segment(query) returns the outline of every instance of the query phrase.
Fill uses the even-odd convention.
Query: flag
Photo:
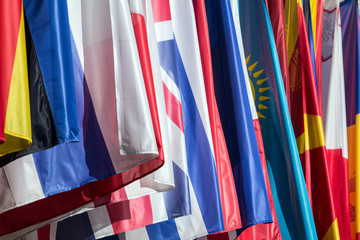
[[[334,207],[334,196],[332,192],[329,165],[326,153],[325,139],[320,109],[313,65],[309,45],[306,26],[301,1],[293,1],[291,0],[286,2],[286,14],[288,21],[287,38],[296,41],[289,41],[288,47],[292,50],[288,52],[290,60],[289,65],[290,81],[293,87],[291,90],[291,116],[300,156],[310,201],[312,207],[317,233],[319,238],[330,238],[339,239],[338,221]]]
[[[64,217],[75,213],[82,206],[108,194],[153,171],[162,166],[163,159],[155,158],[158,154],[155,137],[138,55],[129,9],[127,5],[115,5],[117,10],[111,19],[107,18],[110,7],[107,3],[95,5],[89,2],[83,6],[81,16],[84,29],[74,29],[74,35],[77,43],[72,45],[74,52],[74,63],[79,120],[81,134],[80,143],[65,143],[48,150],[24,157],[20,160],[11,163],[1,169],[1,177],[10,181],[2,181],[2,188],[4,193],[12,192],[14,194],[4,194],[1,203],[2,214],[0,220],[7,223],[1,224],[1,234],[7,234],[30,225],[47,220],[60,215]],[[105,108],[102,104],[101,98],[107,98],[109,107],[117,106],[115,96],[116,90],[123,98],[119,104],[128,101],[128,105],[121,105],[121,110]],[[103,21],[96,28],[86,20],[91,16]],[[116,118],[106,119],[100,114],[107,109]],[[116,51],[113,56],[113,42],[121,45],[117,46],[129,51]],[[82,50],[82,41],[85,49],[81,62],[75,50]],[[102,88],[96,87],[99,82],[98,76],[106,76],[110,76],[101,80]],[[96,54],[108,53],[108,58],[98,58]],[[121,70],[123,75],[112,74],[114,70]],[[117,134],[119,126],[122,133],[121,139]],[[30,217],[17,218],[19,213]],[[104,133],[110,129],[112,131],[109,136]],[[131,77],[134,81],[127,81],[125,77]],[[116,124],[117,119],[121,119],[121,125]],[[117,41],[120,37],[118,29],[121,33],[122,41]],[[113,29],[103,27],[113,25]],[[45,207],[48,211],[39,211]],[[125,125],[132,123],[132,128]],[[105,90],[111,90],[106,95]],[[63,201],[70,198],[72,201]],[[143,138],[138,138],[140,133]]]
[[[74,79],[74,72],[72,60],[70,33],[66,5],[64,1],[39,1],[23,0],[25,12],[34,43],[43,77],[46,90],[55,124],[57,137],[60,143],[66,142],[79,141],[79,129],[75,88]]]
[[[251,88],[249,76],[247,73],[247,69],[244,50],[240,24],[238,1],[236,0],[232,0],[231,5],[239,47],[242,64],[246,86],[248,98],[249,98],[250,108],[255,130],[255,134],[257,139],[262,167],[264,174],[265,182],[269,199],[271,214],[273,219],[273,223],[261,224],[255,225],[248,228],[240,234],[239,238],[242,239],[256,238],[275,239],[281,239],[281,235],[279,225],[277,219],[276,214],[269,178],[266,164],[266,160],[263,143],[260,124],[257,113],[253,94]]]
[[[290,109],[290,89],[289,74],[287,57],[286,32],[285,25],[284,4],[284,0],[268,0],[268,8],[271,22],[275,41],[280,64],[285,91],[287,97],[287,101]]]
[[[0,158],[0,165],[3,166],[10,162],[23,156],[55,146],[58,142],[50,107],[47,96],[38,60],[27,22],[25,17],[26,52],[28,69],[29,91],[30,104],[31,122],[31,127],[32,145],[24,150],[5,155]]]
[[[254,129],[246,87],[239,49],[231,8],[230,2],[224,1],[215,2],[205,1],[205,4],[208,18],[209,32],[214,78],[215,95],[218,105],[220,106],[219,111],[221,121],[224,131],[225,138],[233,171],[235,184],[238,196],[242,224],[241,231],[250,226],[262,223],[268,223],[273,221],[271,214],[268,197],[263,174],[257,141]]]
[[[148,216],[149,210],[151,215],[155,215],[153,221],[158,223],[149,226],[124,233],[122,227],[129,229],[128,223],[134,223],[135,218],[122,221],[110,222],[113,228],[104,235],[109,235],[114,228],[114,223],[119,224],[117,230],[113,232],[125,238],[136,235],[138,239],[171,239],[175,238],[190,239],[203,235],[224,230],[217,175],[212,144],[211,131],[206,105],[206,98],[196,31],[194,14],[191,2],[172,2],[161,0],[153,0],[152,4],[154,16],[156,38],[158,43],[161,71],[161,77],[163,82],[165,102],[168,116],[174,126],[184,133],[184,137],[186,149],[187,169],[175,162],[174,167],[174,176],[180,177],[180,183],[175,179],[175,189],[158,195],[150,195],[151,203],[143,208],[133,205],[132,216],[137,213],[141,216]],[[181,209],[184,204],[188,204],[183,197],[178,197],[183,195],[190,191],[191,215],[182,217],[186,212],[177,213],[174,209]],[[82,232],[87,233],[92,230],[88,226],[94,226],[97,230],[94,236],[100,236],[101,230],[106,232],[105,225],[97,229],[97,224],[84,224],[87,230]],[[184,38],[183,31],[188,31],[191,27],[190,38]],[[155,216],[169,218],[166,222],[158,222],[164,219],[155,219]],[[181,185],[188,181],[188,190]],[[122,209],[115,210],[116,205],[113,213],[120,214]],[[76,229],[70,227],[71,231],[75,234]],[[172,20],[172,14],[176,16],[173,24]],[[190,67],[195,71],[184,71]],[[179,188],[187,191],[176,192]],[[171,218],[165,214],[173,213]],[[73,223],[65,220],[69,226]],[[62,228],[62,232],[66,233],[66,228]],[[117,238],[116,234],[110,238]],[[193,88],[195,83],[198,88]],[[77,220],[87,219],[82,217]],[[41,233],[37,232],[37,236]]]
[[[304,180],[297,148],[288,110],[282,77],[278,58],[270,21],[266,5],[264,1],[239,1],[239,13],[245,53],[249,76],[252,89],[254,94],[263,140],[267,166],[276,213],[279,224],[281,234],[284,239],[316,239],[317,237],[313,218]]]
[[[194,12],[192,2],[186,1],[153,0],[152,3],[161,67],[167,77],[165,84],[180,93],[185,140],[188,169],[190,198],[191,204],[191,215],[180,217],[148,226],[144,228],[135,230],[121,234],[126,238],[136,236],[140,239],[191,239],[214,232],[224,231],[220,196],[213,150],[205,91],[197,37]]]
[[[213,76],[211,54],[210,43],[205,4],[204,0],[193,0],[199,46],[206,94],[212,137],[214,148],[215,159],[217,168],[218,180],[222,206],[222,212],[225,231],[228,231],[242,227],[239,206],[233,174],[228,153],[220,118],[215,96],[214,81]]]
[[[335,212],[337,217],[339,227],[340,239],[351,239],[350,208],[349,202],[348,165],[348,152],[346,124],[346,110],[345,97],[344,74],[341,29],[340,18],[340,9],[338,1],[324,0],[323,25],[322,63],[323,117],[327,157],[331,183],[331,188],[333,193],[334,199]]]
[[[352,239],[360,239],[360,211],[357,204],[360,198],[360,188],[359,190],[360,182],[357,174],[359,171],[360,151],[358,147],[360,134],[358,130],[359,128],[359,122],[358,118],[360,103],[359,97],[360,91],[359,87],[360,79],[359,67],[360,61],[360,50],[359,17],[357,2],[349,0],[341,3],[340,10],[341,21],[344,71],[346,110],[347,130],[348,152],[349,184],[350,210],[351,218],[351,233]]]
[[[30,146],[32,142],[31,135],[31,119],[30,114],[29,91],[27,71],[24,20],[23,6],[21,1],[16,1],[9,3],[2,3],[1,8],[3,12],[3,24],[1,27],[4,32],[4,36],[2,39],[2,52],[5,56],[1,66],[1,70],[2,74],[1,81],[5,88],[1,90],[4,94],[1,98],[1,106],[0,134],[0,139],[3,139],[5,133],[5,143],[0,144],[0,156],[25,149]],[[9,30],[9,23],[13,23]]]

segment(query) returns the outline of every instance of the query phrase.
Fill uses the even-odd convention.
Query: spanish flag
[[[290,81],[291,116],[305,179],[317,231],[318,239],[339,239],[339,232],[337,219],[335,213],[328,166],[326,155],[326,150],[323,126],[319,103],[314,69],[309,45],[307,29],[304,16],[302,4],[301,0],[287,0],[285,6],[285,12],[287,36],[288,58]]]
[[[0,156],[13,152],[22,150],[30,146],[32,142],[31,135],[31,124],[28,79],[25,38],[24,23],[24,14],[21,0],[13,1],[0,1],[1,16],[0,27],[2,31],[0,46],[1,56],[0,67],[1,77],[0,82],[5,84],[5,91],[9,88],[8,98],[4,124],[3,121],[4,111],[1,107],[5,106],[2,101],[0,108],[1,114],[0,128],[4,128],[5,143],[0,145]],[[0,132],[0,139],[2,139]]]

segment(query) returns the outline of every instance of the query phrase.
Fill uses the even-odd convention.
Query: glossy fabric
[[[360,140],[360,124],[359,120],[360,106],[360,47],[359,24],[359,19],[358,6],[356,1],[347,0],[341,3],[340,8],[340,12],[342,28],[342,40],[344,69],[345,91],[346,110],[347,130],[349,169],[349,187],[350,207],[351,211],[355,210],[355,214],[351,213],[351,235],[352,239],[360,239],[360,212],[358,207],[358,203],[360,198],[360,191],[359,187],[360,181],[358,174],[360,170],[360,166],[359,162],[360,158],[359,144]]]
[[[2,211],[15,208],[0,214],[1,221],[11,222],[17,220],[16,215],[20,212],[26,216],[12,224],[1,224],[1,234],[9,233],[33,224],[50,219],[61,214],[69,215],[69,212],[108,194],[156,170],[163,164],[163,160],[155,158],[158,154],[154,135],[151,135],[152,122],[150,116],[137,108],[123,109],[123,111],[134,111],[145,115],[137,120],[145,123],[136,125],[135,133],[139,131],[143,133],[142,138],[138,138],[136,134],[128,134],[132,137],[127,137],[127,133],[123,135],[124,142],[129,143],[128,149],[133,149],[137,151],[121,155],[118,151],[114,158],[110,155],[110,151],[106,141],[104,132],[100,125],[104,126],[106,122],[98,117],[99,109],[94,107],[95,101],[98,107],[101,102],[91,93],[78,53],[81,49],[73,43],[72,47],[75,72],[79,120],[82,127],[80,143],[72,143],[60,144],[51,149],[28,156],[11,164],[6,170],[2,169],[4,175],[11,178],[12,187],[5,185],[10,184],[2,180],[2,189],[14,192],[16,199],[10,198],[0,202]],[[120,83],[137,84],[139,88],[132,89],[135,93],[132,97],[133,106],[144,107],[147,99],[138,57],[138,55],[128,55],[135,61],[131,65],[128,61],[116,63],[122,66],[125,73],[134,75],[133,82],[125,82],[124,78],[115,79]],[[119,22],[132,29],[130,13],[126,15],[117,15],[128,20]],[[128,44],[132,51],[136,48],[136,42],[133,34],[133,41],[122,41],[121,43]],[[113,132],[111,145],[115,146],[119,144],[119,137]],[[120,168],[125,163],[137,163],[129,168]],[[132,115],[118,115],[124,118],[129,117],[126,122],[131,122]],[[127,32],[121,37],[131,37],[131,32]],[[107,79],[110,84],[114,82],[113,77]],[[92,78],[93,83],[100,79]],[[109,106],[114,106],[116,102],[112,102]],[[44,207],[48,211],[39,211]],[[117,171],[122,173],[113,176]],[[64,199],[71,199],[71,201],[64,201]],[[28,176],[26,177],[15,177],[16,176]]]
[[[276,213],[280,228],[281,234],[284,239],[317,239],[316,231],[301,165],[287,105],[283,82],[270,20],[265,2],[260,1],[239,1],[239,13],[245,53],[248,68],[248,72],[255,95],[255,103],[257,108],[263,139],[268,172],[275,206]],[[268,108],[259,107],[260,103]]]
[[[72,60],[71,43],[71,36],[68,19],[67,6],[66,1],[56,1],[24,0],[24,7],[35,47],[43,77],[46,90],[55,124],[57,137],[60,143],[65,142],[79,141],[79,129],[77,109],[77,102],[75,89],[74,68]]]
[[[284,83],[285,92],[287,97],[287,101],[290,109],[290,85],[289,78],[288,61],[287,56],[286,35],[284,9],[284,0],[267,0],[268,5],[269,13],[273,31],[277,51],[283,79]]]
[[[205,1],[209,27],[209,32],[214,78],[215,95],[219,109],[220,118],[224,131],[225,138],[233,171],[234,179],[238,196],[242,225],[241,231],[248,227],[256,224],[272,222],[272,218],[263,174],[261,164],[250,108],[241,61],[240,54],[230,3],[223,1],[216,3],[212,1]]]
[[[55,146],[58,142],[55,130],[55,127],[45,88],[37,56],[27,23],[27,21],[25,27],[27,59],[28,72],[30,105],[32,138],[32,145],[28,148],[19,152],[8,154],[0,158],[0,166],[2,166],[25,155],[40,151]]]
[[[289,63],[290,81],[294,84],[290,94],[291,100],[291,117],[297,142],[310,202],[313,210],[313,214],[317,232],[319,238],[323,238],[329,233],[337,240],[339,232],[337,224],[337,218],[334,206],[334,197],[331,187],[330,171],[326,153],[326,148],[321,110],[319,103],[319,96],[316,83],[316,76],[309,43],[307,29],[301,1],[293,1],[291,0],[286,2],[286,12],[288,23],[287,36],[297,36],[297,41],[293,51],[287,53],[291,57]]]
[[[351,235],[349,187],[348,156],[347,128],[346,117],[345,87],[343,58],[341,25],[340,16],[340,7],[338,1],[334,0],[324,0],[323,23],[322,63],[323,118],[327,157],[328,164],[330,172],[331,186],[334,198],[334,205],[339,227],[340,239],[351,239]]]
[[[1,9],[2,11],[0,25],[1,32],[4,33],[2,38],[0,38],[0,51],[2,56],[0,63],[1,72],[0,87],[0,143],[3,143],[5,140],[5,136],[4,131],[7,106],[9,94],[12,73],[19,32],[19,28],[21,17],[21,1],[2,1],[1,4]]]
[[[5,66],[11,70],[11,82],[8,95],[6,95],[6,86],[4,95],[5,99],[5,104],[7,104],[6,113],[4,133],[5,133],[5,143],[0,144],[0,156],[28,148],[32,144],[31,133],[31,119],[30,114],[29,91],[26,58],[26,51],[23,7],[21,2],[14,1],[8,6],[4,6],[5,10],[8,10],[13,13],[13,20],[9,20],[17,22],[16,18],[20,16],[20,22],[16,25],[13,26],[16,32],[17,33],[9,33],[9,38],[5,41],[15,41],[11,43],[8,42],[9,46],[9,54],[10,59],[4,58],[3,61],[4,66],[7,64],[11,64],[11,66]],[[12,44],[16,44],[14,56],[12,63],[8,62],[12,57],[11,48]],[[4,70],[4,74],[6,75],[8,70]],[[4,78],[5,83],[9,79]]]
[[[215,96],[211,54],[208,25],[204,0],[195,0],[193,2],[196,21],[202,67],[209,114],[210,123],[214,148],[215,159],[217,168],[219,186],[220,190],[225,231],[241,228],[242,226],[241,221],[240,210],[234,180],[227,148]]]

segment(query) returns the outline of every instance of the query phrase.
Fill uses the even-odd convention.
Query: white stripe
[[[138,229],[126,232],[125,233],[126,238],[124,239],[131,240],[150,240],[146,230],[146,228],[142,228]]]
[[[240,52],[242,66],[247,90],[247,94],[249,99],[250,108],[253,120],[258,118],[257,112],[254,100],[254,97],[251,89],[250,80],[248,74],[246,63],[244,50],[242,38],[241,30],[238,7],[238,1],[236,0],[231,0],[230,3],[231,3],[232,13],[233,16],[237,39]]]
[[[128,0],[129,6],[131,13],[137,13],[143,15],[144,15],[144,11],[142,3],[142,1],[136,0]]]
[[[164,83],[169,90],[177,99],[181,104],[181,96],[180,91],[178,87],[174,81],[174,80],[170,78],[170,77],[167,73],[162,67],[161,70],[161,77]]]
[[[157,42],[160,42],[174,39],[171,21],[162,21],[164,22],[159,22],[155,23],[155,30]]]
[[[203,236],[208,234],[202,215],[200,209],[199,205],[197,201],[196,197],[191,181],[189,181],[189,187],[191,203],[191,211],[192,211],[191,215],[183,216],[184,217],[175,218],[176,225],[179,233],[180,239],[193,239],[197,237]]]
[[[4,168],[0,168],[0,204],[1,202],[0,208],[0,212],[3,212],[9,209],[16,207],[15,199],[14,198],[8,181]]]
[[[50,240],[56,240],[57,225],[58,224],[52,224],[50,227]]]
[[[152,209],[153,217],[153,223],[157,223],[161,221],[164,221],[168,219],[167,210],[166,212],[166,207],[163,196],[160,192],[160,194],[155,194],[150,196],[151,205]]]
[[[38,240],[38,236],[37,231],[34,231],[24,237],[23,239],[26,240]]]
[[[94,235],[96,239],[106,236],[113,235],[115,234],[113,229],[112,226],[111,221],[108,214],[106,206],[102,206],[98,207],[94,210],[88,212],[88,216],[91,223],[91,226],[93,230]]]
[[[340,15],[338,15],[338,8],[330,14],[324,12],[324,19],[329,21],[324,21],[324,24],[332,23],[324,29],[332,29],[333,37],[329,36],[323,44],[323,54],[329,53],[332,57],[322,64],[323,84],[323,117],[325,137],[326,145],[327,149],[342,149],[343,158],[348,158],[347,137],[346,108],[345,97],[344,74],[343,64],[342,43],[340,21]],[[338,1],[326,1],[330,10],[339,6]]]
[[[237,232],[235,231],[231,231],[227,234],[229,234],[229,240],[235,240],[238,236],[237,237]]]
[[[17,206],[21,206],[33,201],[41,199],[45,197],[39,179],[35,165],[32,155],[28,155],[19,159],[8,164],[4,168],[4,170],[8,180],[13,196]]]

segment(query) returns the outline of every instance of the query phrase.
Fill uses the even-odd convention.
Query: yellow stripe
[[[297,7],[297,1],[295,0],[287,0],[285,4],[285,20],[286,36],[288,52],[288,64],[289,64],[294,51],[295,47],[299,34],[298,20]]]
[[[355,176],[356,181],[355,185],[356,187],[355,191],[356,191],[355,197],[356,199],[356,203],[357,203],[355,207],[356,213],[356,232],[359,233],[360,231],[360,210],[359,206],[360,196],[360,174],[359,176],[360,170],[360,148],[358,147],[360,143],[360,114],[357,114],[356,117],[356,178]]]
[[[324,237],[323,236],[322,240],[338,240],[340,239],[338,223],[337,219],[335,219],[335,220],[331,225]]]
[[[32,142],[31,135],[31,121],[30,110],[29,93],[27,67],[26,50],[25,38],[24,21],[23,8],[22,10],[17,46],[15,56],[10,88],[8,104],[5,123],[5,143],[0,146],[0,156],[13,152],[22,150],[30,146]]]
[[[312,115],[304,114],[304,133],[296,139],[298,147],[299,153],[300,154],[304,153],[307,150],[309,150],[317,148],[323,146],[325,146],[325,140],[324,136],[322,120],[320,116],[316,115]]]

